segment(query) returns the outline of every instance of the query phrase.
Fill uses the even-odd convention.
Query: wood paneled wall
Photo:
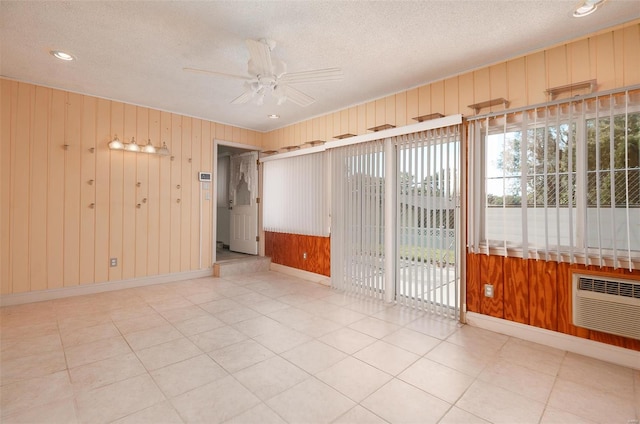
[[[626,270],[569,264],[491,255],[468,253],[467,258],[467,310],[533,326],[602,342],[640,351],[640,341],[577,327],[572,324],[571,293],[570,270],[591,270],[619,274],[640,276],[640,272]],[[484,297],[484,284],[492,284],[494,288],[494,298]]]
[[[322,237],[272,232],[265,232],[265,256],[270,256],[273,263],[279,264],[327,276],[330,276],[330,237]],[[307,259],[302,258],[305,251],[307,254]]]
[[[0,128],[1,203],[0,212],[1,243],[0,264],[1,294],[18,293],[188,271],[211,267],[211,231],[212,201],[205,199],[197,179],[197,171],[212,171],[213,138],[260,146],[263,134],[211,122],[108,100],[2,79],[1,83]],[[107,145],[116,133],[122,141],[130,141],[133,136],[142,145],[150,138],[155,146],[166,142],[173,156],[167,157],[109,150]],[[109,258],[118,258],[118,267],[109,267]],[[202,199],[202,231],[200,227],[200,195]],[[200,238],[202,234],[202,253],[200,257]]]
[[[414,117],[435,113],[447,115],[460,113],[468,117],[475,113],[468,105],[501,97],[510,101],[510,109],[548,101],[545,89],[593,79],[597,80],[598,92],[640,83],[640,21],[636,21],[577,40],[436,82],[295,124],[265,134],[264,148],[276,150],[285,146],[298,145],[315,140],[329,141],[342,134],[349,133],[359,135],[369,133],[368,128],[388,124],[398,127],[416,123]],[[483,110],[479,113],[503,110],[502,105]],[[570,96],[578,93],[565,93]]]

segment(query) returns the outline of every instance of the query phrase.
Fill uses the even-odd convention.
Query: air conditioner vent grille
[[[606,294],[640,299],[640,284],[607,280],[603,280],[594,278],[581,277],[579,280],[579,290],[589,291],[597,293],[602,293]]]
[[[574,325],[581,327],[640,340],[640,281],[632,278],[625,278],[624,274],[619,277],[599,274],[573,273],[573,295],[572,304]]]

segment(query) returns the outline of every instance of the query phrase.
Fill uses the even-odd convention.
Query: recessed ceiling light
[[[280,118],[280,116],[276,114],[270,114],[268,115],[267,115],[269,119],[276,119]]]
[[[578,6],[577,6],[573,13],[573,17],[584,17],[589,15],[593,13],[600,5],[607,0],[585,0]]]
[[[68,53],[58,50],[53,50],[49,53],[58,59],[66,61],[71,61],[76,60],[74,56]]]

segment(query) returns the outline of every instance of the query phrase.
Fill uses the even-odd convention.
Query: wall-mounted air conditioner
[[[610,274],[585,271],[572,273],[572,294],[573,324],[577,326],[612,334],[628,337],[640,340],[640,280],[629,278],[622,275],[618,277]]]

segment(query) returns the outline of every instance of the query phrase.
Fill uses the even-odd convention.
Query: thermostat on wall
[[[199,181],[203,182],[208,182],[212,181],[212,173],[208,172],[200,172],[198,173],[199,179]]]

